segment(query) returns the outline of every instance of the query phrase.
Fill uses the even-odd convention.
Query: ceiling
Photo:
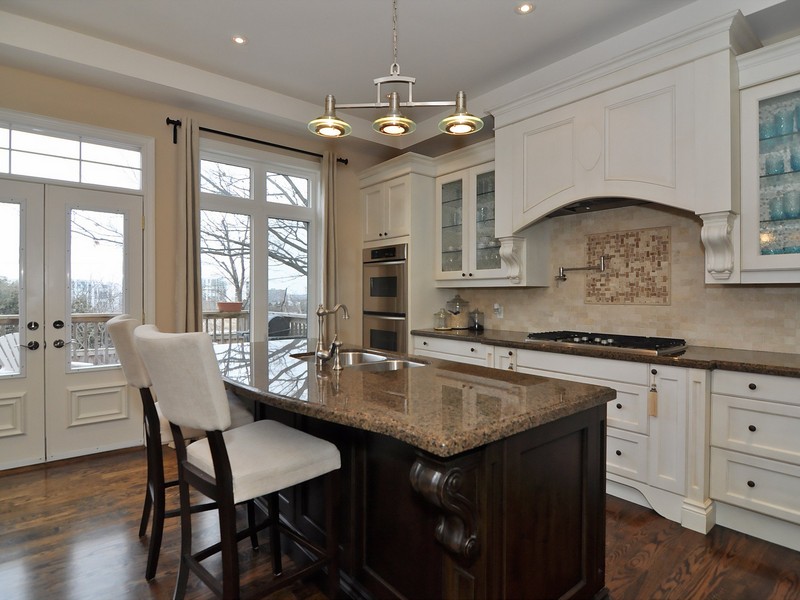
[[[223,86],[235,91],[242,100],[216,98],[220,115],[234,115],[253,93],[253,102],[272,105],[248,112],[267,123],[298,130],[310,119],[320,115],[325,94],[334,94],[338,102],[375,102],[374,78],[388,75],[392,61],[392,0],[0,0],[0,62],[96,83],[192,108],[210,108],[214,94],[204,93],[198,82],[206,78],[208,87]],[[485,98],[497,89],[557,61],[687,5],[711,3],[753,14],[782,0],[536,0],[534,13],[522,16],[515,13],[516,0],[398,0],[398,61],[401,75],[416,77],[414,101],[454,100],[456,91],[466,90],[469,110],[483,117],[488,107]],[[368,125],[354,128],[354,135],[380,143],[399,144],[368,130],[375,111],[361,110],[349,113]],[[418,108],[408,112],[415,120],[438,119],[442,109]],[[237,34],[247,37],[246,45],[235,46],[230,37]],[[419,132],[415,143],[438,131]],[[788,0],[786,4],[800,6],[799,0]],[[785,19],[777,26],[787,29]],[[137,72],[137,66],[151,75]]]

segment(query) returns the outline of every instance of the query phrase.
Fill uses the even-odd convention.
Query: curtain
[[[199,127],[193,119],[183,118],[181,129],[178,170],[179,174],[178,182],[177,217],[175,237],[176,243],[176,254],[175,323],[177,332],[193,332],[202,330],[202,300],[200,274],[200,208],[199,171],[200,167],[199,144]]]
[[[336,182],[336,160],[334,152],[324,151],[322,162],[322,190],[324,201],[324,219],[323,248],[324,252],[323,277],[323,287],[319,301],[329,308],[334,306],[339,296],[337,271],[338,257],[337,253],[335,188]],[[333,333],[333,319],[326,319],[326,329],[325,336],[329,341]]]

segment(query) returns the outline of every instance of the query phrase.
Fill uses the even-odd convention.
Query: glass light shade
[[[416,129],[416,125],[412,120],[405,117],[399,112],[399,98],[397,92],[392,92],[389,97],[389,101],[390,105],[388,114],[373,121],[373,129],[381,134],[393,136],[399,136],[411,133]]]
[[[440,121],[438,127],[443,132],[452,135],[467,135],[481,130],[483,126],[483,120],[467,112],[466,107],[466,99],[464,91],[459,91],[457,95],[455,112]]]
[[[320,136],[330,138],[343,137],[349,135],[352,130],[351,126],[346,122],[338,118],[335,113],[335,98],[331,95],[327,95],[325,99],[325,111],[323,115],[313,120],[308,123],[308,129],[313,133]]]

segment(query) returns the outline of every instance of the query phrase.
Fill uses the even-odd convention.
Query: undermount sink
[[[358,364],[351,364],[349,367],[363,371],[377,372],[394,371],[408,368],[421,367],[426,366],[425,363],[410,360],[400,359],[385,360],[376,362],[365,362]]]
[[[383,362],[387,360],[387,357],[379,354],[361,350],[341,350],[339,353],[340,364],[345,367],[364,364],[373,364]]]

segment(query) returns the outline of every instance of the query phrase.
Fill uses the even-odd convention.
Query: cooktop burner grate
[[[669,355],[681,352],[687,347],[684,339],[625,335],[604,333],[572,331],[529,332],[526,341],[534,343],[574,347],[591,347],[606,348],[622,352],[650,355]]]

